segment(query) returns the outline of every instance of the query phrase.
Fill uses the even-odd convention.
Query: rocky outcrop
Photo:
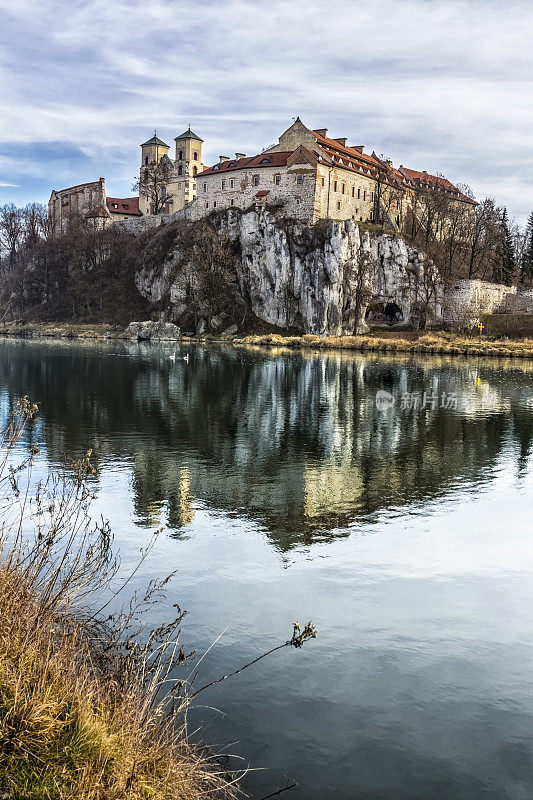
[[[412,324],[420,321],[439,322],[442,315],[442,289],[436,269],[424,256],[399,237],[391,235],[371,236],[352,221],[320,223],[310,226],[287,220],[266,209],[246,212],[229,211],[209,221],[233,250],[237,283],[242,301],[259,320],[283,328],[291,328],[307,333],[340,335],[359,332],[372,323]],[[163,263],[155,267],[152,261],[142,259],[136,283],[142,294],[152,302],[168,308],[174,320],[180,324],[191,303],[191,289],[199,279],[198,267],[186,259],[187,225],[201,224],[180,221],[167,225],[166,236],[172,241]],[[207,309],[194,322],[205,330],[216,330],[238,321],[227,316],[222,322],[219,311],[210,318]],[[176,228],[175,240],[170,235],[173,224]]]
[[[124,333],[124,338],[142,341],[148,340],[161,341],[174,341],[180,338],[181,333],[179,327],[172,323],[161,321],[145,321],[141,322],[131,322],[126,329]]]

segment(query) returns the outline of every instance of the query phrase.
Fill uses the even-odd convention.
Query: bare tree
[[[132,191],[138,191],[146,196],[150,204],[152,214],[157,215],[166,212],[168,208],[168,202],[167,187],[173,171],[173,164],[167,156],[163,156],[158,162],[144,166],[141,169],[139,180],[134,183],[132,187]]]
[[[15,264],[22,239],[24,230],[24,222],[22,209],[18,208],[12,203],[0,206],[0,255],[3,255],[2,261],[3,271],[8,272],[12,270]]]

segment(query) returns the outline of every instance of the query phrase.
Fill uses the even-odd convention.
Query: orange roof
[[[107,207],[110,213],[126,215],[142,216],[142,213],[139,208],[139,197],[123,198],[119,198],[107,197],[106,201]]]
[[[406,174],[414,185],[423,188],[437,187],[442,189],[446,193],[452,194],[462,201],[477,205],[476,201],[473,200],[464,194],[447,179],[441,176],[436,176],[423,171],[422,172],[404,167],[399,168]]]
[[[201,177],[210,174],[223,173],[241,169],[282,166],[286,165],[291,152],[269,152],[267,151],[258,155],[250,157],[246,157],[238,159],[231,159],[219,163],[206,169],[196,177]]]

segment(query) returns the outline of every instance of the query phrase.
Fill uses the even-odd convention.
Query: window
[[[183,151],[181,150],[179,151],[178,160],[182,160],[183,158]]]
[[[206,208],[210,207],[209,206],[209,202],[206,202]]]
[[[324,187],[325,185],[325,180],[323,176],[321,179],[321,186]]]
[[[342,194],[345,194],[345,185],[343,182],[342,187]]]
[[[203,191],[206,192],[207,192],[207,185],[205,182],[203,185]]]
[[[371,195],[371,200],[374,201],[374,192],[372,192]]]
[[[233,206],[234,204],[234,199],[232,198],[230,202],[230,205]]]
[[[258,186],[259,184],[259,177],[258,175],[254,175],[252,179],[252,182],[253,186]]]
[[[371,210],[370,213],[369,217],[372,222],[373,219],[373,213]]]
[[[196,151],[194,151],[193,156],[193,160],[197,161],[198,159],[198,152]]]
[[[215,200],[213,203],[213,207],[216,207],[217,203]]]
[[[117,203],[113,203],[112,205],[114,209],[118,209],[118,205]]]
[[[341,203],[339,200],[337,203],[337,209],[340,210],[341,208]]]
[[[222,180],[221,184],[221,188],[224,190],[226,186],[226,181],[224,180]]]
[[[357,199],[360,199],[361,197],[361,190],[362,189],[358,188],[357,193]]]
[[[274,177],[274,181],[275,185],[279,186],[281,182],[281,175],[275,175]]]
[[[178,168],[178,174],[179,176],[183,175],[183,166],[180,164]]]
[[[363,195],[363,200],[366,200],[366,190],[364,190]]]
[[[234,187],[234,179],[231,179],[230,182],[230,188],[233,189]]]
[[[303,175],[298,175],[297,178],[297,184],[299,185],[303,185]]]
[[[272,156],[268,156],[270,157],[263,158],[260,162],[262,164],[267,164],[272,163],[273,159],[272,160]]]
[[[145,165],[148,165],[149,161],[148,156],[145,156]]]
[[[196,176],[197,176],[198,172],[198,170],[196,166],[194,166],[193,171],[193,175]]]

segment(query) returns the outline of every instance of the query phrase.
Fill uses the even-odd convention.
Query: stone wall
[[[515,286],[508,286],[477,280],[459,280],[444,286],[443,313],[443,319],[446,324],[462,327],[472,327],[482,314],[501,313],[533,313],[533,290],[521,290]]]

